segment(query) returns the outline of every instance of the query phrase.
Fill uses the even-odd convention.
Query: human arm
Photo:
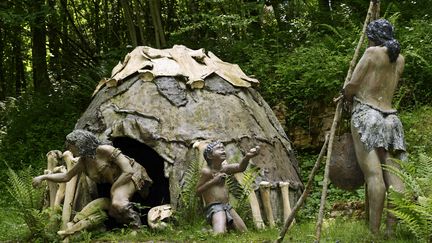
[[[260,146],[255,146],[255,147],[249,150],[243,158],[240,163],[229,164],[223,165],[222,172],[224,172],[228,174],[234,174],[236,173],[245,171],[249,163],[250,159],[258,155],[260,150]]]
[[[36,187],[40,185],[43,180],[46,180],[59,183],[64,182],[66,182],[70,180],[76,175],[82,171],[83,165],[80,159],[71,169],[64,173],[55,173],[43,175],[38,176],[33,178],[32,183],[34,187]],[[63,159],[73,159],[73,158],[72,154],[68,151],[67,151],[63,153]]]
[[[227,176],[225,173],[219,173],[215,176],[213,176],[210,170],[211,169],[205,168],[201,171],[201,175],[197,185],[196,193],[199,195],[201,195],[201,194],[212,186],[217,184],[220,183],[224,182],[224,181]]]
[[[368,48],[365,52],[360,60],[356,66],[350,80],[344,85],[343,90],[343,94],[346,100],[350,101],[351,102],[353,97],[357,92],[358,91],[370,64],[373,52],[373,48]]]

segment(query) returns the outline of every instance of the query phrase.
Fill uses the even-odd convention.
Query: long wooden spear
[[[320,154],[310,175],[304,191],[294,207],[293,210],[285,222],[284,226],[279,235],[277,242],[282,242],[283,239],[296,214],[306,199],[310,190],[311,182],[317,171],[325,149],[328,143],[326,163],[320,207],[318,219],[316,227],[316,238],[319,243],[320,240],[324,208],[326,199],[329,174],[329,167],[331,155],[333,147],[335,132],[341,116],[342,110],[342,97],[335,98],[335,102],[337,102],[335,114],[330,132],[329,139],[327,134],[326,140],[321,150]],[[344,86],[350,80],[359,55],[361,47],[364,41],[366,28],[371,19],[375,19],[378,18],[379,12],[379,0],[371,0],[363,27],[362,32],[353,57],[351,61],[347,75],[344,82]]]

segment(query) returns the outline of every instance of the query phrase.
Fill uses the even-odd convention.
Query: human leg
[[[105,211],[109,210],[111,204],[111,200],[108,198],[103,197],[105,198],[99,198],[92,201],[85,206],[81,211],[76,214],[72,221],[75,223],[97,213],[101,211]]]
[[[388,191],[390,187],[394,190],[398,192],[403,192],[405,189],[403,182],[399,177],[392,173],[387,171],[384,171],[384,177],[386,185],[387,191]],[[397,218],[391,213],[389,212],[387,213],[386,226],[386,235],[391,236],[393,235],[394,231],[394,227],[397,222]],[[386,158],[385,163],[386,165],[391,166],[395,168],[400,169],[400,168],[399,164],[394,161],[395,158],[400,159],[398,154],[392,154],[388,153],[388,157]],[[388,197],[387,199],[387,209],[391,209],[394,207],[390,199]]]
[[[61,236],[67,236],[83,230],[86,229],[94,228],[94,227],[102,225],[104,221],[108,218],[106,213],[104,211],[100,211],[88,216],[87,218],[79,220],[78,222],[69,224],[67,228],[68,229],[58,231],[57,233]]]
[[[370,230],[374,233],[378,233],[379,231],[382,214],[384,206],[385,194],[386,190],[383,175],[380,159],[376,150],[368,151],[366,150],[364,145],[361,140],[357,129],[353,126],[351,126],[352,135],[357,159],[360,167],[364,175],[367,186],[368,199],[369,207],[369,226]]]
[[[233,225],[235,229],[241,232],[243,232],[247,231],[247,228],[244,222],[241,218],[233,208],[231,208],[230,213],[233,219]]]
[[[213,231],[215,234],[219,234],[227,232],[226,231],[226,214],[224,210],[217,212],[212,215],[212,221]]]
[[[112,200],[111,207],[109,212],[111,216],[115,218],[118,223],[130,224],[134,227],[138,227],[142,224],[139,216],[137,212],[133,210],[132,205],[130,199],[136,191],[135,185],[131,182],[121,185],[117,187],[111,191],[111,196]]]

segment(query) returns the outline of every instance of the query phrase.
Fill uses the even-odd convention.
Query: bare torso
[[[374,46],[376,47],[369,47],[363,56],[355,70],[352,78],[350,82],[348,82],[345,88],[349,96],[354,96],[363,102],[378,108],[383,111],[395,111],[392,107],[392,99],[398,83],[398,81],[403,70],[404,62],[404,57],[400,54],[395,63],[390,62],[387,52],[387,47]]]
[[[118,177],[121,173],[121,169],[114,163],[108,160],[105,156],[101,156],[97,154],[95,159],[85,158],[84,164],[85,168],[84,171],[90,179],[97,183],[108,183],[113,184]]]
[[[204,191],[201,194],[204,200],[206,206],[207,205],[214,203],[228,203],[229,201],[229,196],[227,187],[225,185],[225,180],[224,180],[212,185]],[[206,177],[206,181],[212,180],[218,174],[222,172],[222,170],[220,171],[205,170],[204,169],[202,177]]]

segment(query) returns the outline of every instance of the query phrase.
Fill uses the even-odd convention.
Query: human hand
[[[225,173],[218,173],[214,178],[216,182],[224,182],[228,175]]]
[[[71,152],[67,150],[68,151],[63,152],[62,156],[61,156],[63,160],[68,159],[72,159],[73,157],[73,156],[72,152]]]
[[[248,153],[246,155],[247,158],[251,158],[254,157],[259,154],[260,148],[260,146],[255,146],[254,148],[250,149]]]
[[[46,155],[48,157],[53,157],[57,159],[61,159],[62,157],[62,152],[58,150],[53,150],[49,151]]]
[[[41,184],[42,180],[41,176],[36,176],[38,177],[34,177],[32,180],[32,186],[35,188],[39,187]]]

